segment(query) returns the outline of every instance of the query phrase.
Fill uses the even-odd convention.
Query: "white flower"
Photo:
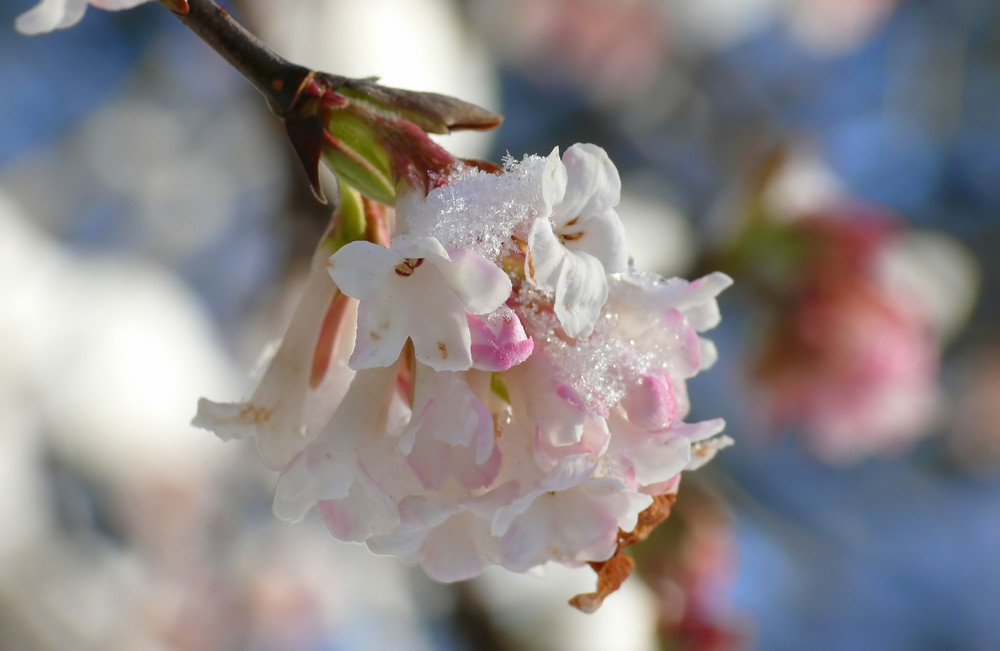
[[[503,565],[515,571],[523,571],[552,560],[575,563],[607,560],[615,552],[619,529],[630,531],[635,527],[638,514],[652,503],[651,497],[627,491],[622,483],[613,479],[589,479],[574,486],[559,490],[548,490],[544,484],[499,513],[494,523],[493,533],[501,537],[501,557]]]
[[[720,435],[722,420],[684,423],[690,405],[685,381],[715,361],[715,348],[698,334],[719,322],[716,295],[732,281],[719,273],[691,282],[629,271],[621,225],[614,211],[620,189],[617,173],[601,148],[576,144],[562,157],[529,157],[498,175],[462,169],[425,197],[412,194],[400,199],[391,249],[364,241],[344,245],[325,263],[338,288],[357,302],[357,331],[349,364],[357,370],[344,397],[323,406],[327,422],[284,451],[295,455],[278,480],[273,510],[281,519],[300,520],[312,506],[337,539],[364,543],[374,552],[399,556],[441,582],[467,579],[496,564],[520,572],[552,561],[572,565],[618,559],[629,531],[641,538],[662,518],[684,470],[698,467],[731,441]],[[300,380],[288,383],[288,405],[295,414],[310,402]]]
[[[443,487],[450,477],[454,476],[466,488],[483,488],[491,484],[499,472],[501,459],[500,452],[494,441],[494,424],[490,412],[478,399],[459,374],[452,372],[436,372],[426,367],[418,367],[414,392],[414,416],[400,438],[400,449],[407,457],[409,465],[425,488],[437,490]]]
[[[403,490],[413,492],[420,486],[402,473],[373,474],[366,466],[366,460],[377,459],[376,468],[389,464],[401,465],[404,460],[387,434],[409,415],[394,392],[398,366],[359,371],[329,423],[315,441],[302,451],[282,473],[277,486],[274,504],[275,514],[285,520],[298,521],[315,503],[330,532],[344,540],[363,541],[378,529],[392,527],[398,521],[395,504],[386,491],[396,479],[403,482]]]
[[[548,157],[542,175],[542,193],[548,214],[540,216],[532,224],[528,237],[525,273],[537,287],[555,293],[554,310],[564,331],[571,337],[586,337],[591,333],[608,293],[607,274],[625,271],[628,257],[623,226],[614,208],[619,203],[621,183],[616,169],[604,150],[594,145],[578,144],[569,148],[560,162],[557,147]]]
[[[302,295],[279,347],[250,400],[234,403],[216,403],[203,398],[199,401],[197,414],[192,422],[196,426],[211,430],[223,439],[255,438],[259,452],[265,464],[274,469],[283,469],[293,457],[306,446],[327,423],[347,390],[354,374],[347,364],[347,356],[353,348],[354,323],[357,310],[355,301],[341,294],[325,270],[325,250],[322,244],[317,250]]]
[[[17,18],[15,24],[17,30],[22,33],[32,35],[70,27],[81,21],[88,5],[107,10],[123,10],[132,8],[149,0],[42,0],[37,5]]]
[[[391,249],[366,242],[353,242],[341,248],[328,260],[329,273],[346,294],[360,300],[356,348],[350,360],[351,367],[357,369],[389,365],[396,361],[408,337],[412,341],[417,360],[439,371],[466,370],[472,366],[471,337],[467,315],[487,314],[498,308],[510,295],[511,281],[502,270],[476,253],[463,249],[447,252],[437,239],[429,236],[395,243]]]

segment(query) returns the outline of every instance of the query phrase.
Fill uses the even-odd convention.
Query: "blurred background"
[[[314,519],[290,527],[269,513],[275,476],[261,469],[253,450],[189,427],[199,395],[225,401],[250,395],[255,360],[266,343],[280,338],[329,210],[315,203],[276,121],[250,86],[155,2],[119,14],[91,10],[76,28],[31,38],[14,32],[14,19],[35,2],[12,0],[0,4],[0,614],[0,649],[1000,649],[1000,4],[982,0],[433,0],[243,0],[226,6],[286,58],[313,68],[354,76],[379,75],[387,85],[452,94],[507,116],[496,133],[452,136],[444,143],[459,155],[495,159],[591,141],[605,147],[624,177],[621,209],[637,267],[688,277],[723,268],[737,283],[720,298],[723,324],[712,333],[721,362],[691,382],[693,420],[723,416],[738,444],[684,480],[674,515],[638,552],[638,573],[592,617],[578,614],[564,600],[593,586],[590,570],[549,572],[545,578],[492,573],[466,584],[440,586],[394,561],[333,540]]]

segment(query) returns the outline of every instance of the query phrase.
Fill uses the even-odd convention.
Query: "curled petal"
[[[620,199],[621,185],[620,177],[615,166],[603,148],[592,144],[579,143],[568,148],[562,158],[567,171],[567,184],[565,194],[562,200],[553,210],[553,220],[557,227],[561,227],[579,216],[600,214],[617,205]]]
[[[608,295],[608,285],[605,270],[600,261],[587,253],[569,253],[565,257],[559,276],[556,292],[555,313],[564,331],[572,338],[588,337],[592,332]]]
[[[674,391],[673,385],[668,374],[653,372],[642,376],[631,388],[621,402],[630,422],[641,428],[653,431],[668,428],[677,416],[678,406]]]
[[[554,232],[548,219],[541,218],[533,221],[528,237],[527,255],[525,257],[525,273],[535,286],[548,291],[555,291],[566,250]]]
[[[544,208],[547,213],[551,213],[553,207],[561,201],[565,195],[568,179],[567,170],[559,155],[559,148],[555,147],[546,159],[542,172],[541,185]]]
[[[602,213],[581,218],[574,224],[563,227],[559,232],[563,237],[566,248],[572,252],[586,253],[601,261],[606,273],[617,273],[625,271],[628,265],[628,254],[624,227],[617,213],[611,208]]]

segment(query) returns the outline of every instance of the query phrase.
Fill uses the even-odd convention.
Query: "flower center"
[[[413,274],[416,269],[424,262],[424,258],[406,258],[394,268],[396,274],[402,277],[408,277]]]

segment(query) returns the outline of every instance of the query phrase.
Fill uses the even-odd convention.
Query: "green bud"
[[[393,181],[389,155],[375,130],[376,125],[367,121],[361,116],[347,110],[333,110],[328,115],[326,123],[327,138],[324,143],[322,156],[327,165],[335,172],[343,184],[349,184],[372,199],[393,206],[395,199],[395,185]]]

